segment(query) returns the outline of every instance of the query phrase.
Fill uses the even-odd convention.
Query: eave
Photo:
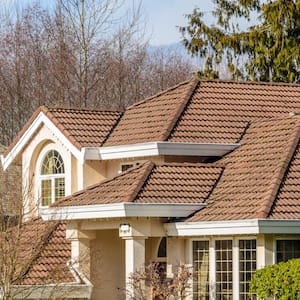
[[[41,209],[40,212],[41,217],[46,221],[51,220],[78,220],[111,218],[130,217],[179,217],[186,217],[194,212],[204,208],[206,204],[202,203],[182,203],[178,204],[156,203],[114,203],[112,204],[84,205],[80,206],[53,207]]]
[[[280,220],[258,219],[251,219],[247,220],[236,220],[218,221],[196,222],[178,222],[165,224],[165,228],[168,236],[195,236],[226,235],[256,234],[300,234],[300,219],[292,220]]]
[[[195,143],[173,142],[149,142],[145,143],[141,143],[126,145],[103,147],[84,148],[85,154],[85,159],[90,160],[105,160],[127,158],[151,156],[166,155],[195,156],[214,156],[218,157],[223,156],[228,153],[240,146],[240,144],[234,143]]]

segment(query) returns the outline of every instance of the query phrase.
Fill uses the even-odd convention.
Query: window
[[[166,267],[167,249],[167,241],[166,237],[162,237],[160,240],[159,245],[157,251],[157,256],[156,261],[159,272],[160,278],[162,281],[166,279]]]
[[[216,300],[228,299],[232,299],[232,240],[217,240],[215,245],[216,259]]]
[[[276,243],[276,248],[277,250],[276,255],[276,259],[277,263],[280,262],[287,261],[290,259],[296,258],[300,258],[300,240],[277,240]]]
[[[209,241],[194,241],[193,246],[193,271],[194,269],[193,276],[193,300],[209,300]]]
[[[252,275],[256,270],[256,240],[254,239],[252,240],[239,240],[239,282],[240,287],[239,289],[240,295],[239,299],[242,300],[248,300],[249,298],[248,292],[249,290],[249,286]]]
[[[218,300],[248,300],[253,298],[248,295],[250,279],[252,275],[256,270],[256,239],[241,239],[235,238],[231,239],[217,240],[213,239],[207,240],[193,241],[192,248],[193,270],[193,300],[208,300],[212,298]]]
[[[41,206],[49,206],[49,205],[65,195],[65,172],[64,163],[62,158],[60,154],[55,150],[49,150],[46,154],[42,161],[40,172],[40,177],[41,199]]]

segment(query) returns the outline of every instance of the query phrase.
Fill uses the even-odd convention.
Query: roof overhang
[[[40,112],[24,133],[18,140],[9,153],[5,156],[1,154],[1,158],[2,166],[5,171],[8,167],[21,152],[30,140],[35,133],[43,124],[49,128],[49,129],[63,145],[67,147],[70,151],[80,162],[84,163],[84,151],[77,149],[70,141],[54,123],[46,116],[44,112]]]
[[[171,142],[150,142],[146,143],[142,143],[126,145],[117,146],[101,147],[85,148],[85,159],[92,160],[104,160],[128,158],[149,156],[168,155],[193,156],[223,156],[228,153],[240,146],[240,144],[236,143],[193,143]]]
[[[79,206],[57,207],[53,207],[41,209],[40,214],[44,221],[53,220],[78,220],[111,218],[130,217],[186,217],[199,210],[205,207],[206,204],[202,203],[182,203],[178,204],[154,203],[116,203],[112,204],[86,205]]]
[[[237,220],[219,221],[197,222],[181,222],[169,223],[165,224],[165,226],[168,236],[198,236],[221,235],[229,235],[252,234],[300,234],[300,219],[292,220],[279,220],[257,219],[252,219],[248,220]]]
[[[92,294],[93,285],[83,273],[73,266],[69,266],[71,271],[74,276],[75,282],[67,283],[48,284],[26,285],[12,285],[12,291],[13,299],[90,299]],[[0,299],[3,299],[3,294],[0,290]]]

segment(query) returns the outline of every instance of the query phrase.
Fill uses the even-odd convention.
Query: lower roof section
[[[249,219],[247,220],[236,220],[218,221],[196,222],[181,222],[169,223],[165,224],[165,228],[168,236],[199,236],[222,235],[261,234],[300,234],[300,219],[290,220],[280,220],[258,219]]]
[[[40,214],[43,220],[75,220],[94,219],[128,217],[175,217],[179,218],[188,216],[194,212],[204,208],[206,204],[200,203],[125,203],[114,203],[110,204],[86,205],[79,206],[53,207],[41,209]]]

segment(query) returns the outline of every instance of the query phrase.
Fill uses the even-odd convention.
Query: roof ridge
[[[68,196],[62,198],[52,204],[51,207],[55,207],[60,205],[60,204],[65,202],[74,197],[74,196],[78,196],[94,189],[106,183],[108,183],[115,180],[116,178],[120,178],[125,176],[130,173],[145,166],[148,163],[153,163],[149,161],[147,161],[139,165],[129,169],[111,178],[106,179],[100,182],[98,182],[87,187]]]
[[[267,193],[263,200],[260,208],[257,212],[258,218],[267,218],[270,212],[279,190],[283,178],[286,172],[287,168],[290,163],[292,159],[299,141],[300,133],[300,121],[296,119],[296,129],[291,134],[291,141],[287,145],[287,150],[281,161],[281,165],[276,173],[275,171],[270,183],[271,188],[269,193]]]
[[[155,166],[155,163],[151,161],[149,161],[144,164],[146,167],[142,176],[138,182],[137,183],[135,187],[124,200],[124,202],[134,202],[134,201],[142,188],[146,182],[150,175],[152,171]]]
[[[278,200],[278,196],[280,192],[282,187],[284,186],[288,175],[290,170],[290,168],[296,158],[297,152],[299,149],[300,143],[299,139],[298,142],[291,159],[288,164],[281,182],[276,194],[275,198],[273,202],[269,212],[268,217],[272,215],[273,210],[276,206]]]
[[[259,85],[278,86],[287,86],[296,87],[300,87],[300,84],[296,83],[275,82],[266,82],[260,81],[242,80],[237,80],[227,79],[229,80],[223,79],[200,79],[201,82],[226,83],[244,84]]]
[[[171,87],[160,92],[155,94],[155,95],[148,97],[133,104],[129,106],[125,109],[125,111],[131,109],[133,107],[138,106],[148,101],[156,98],[160,96],[176,89],[181,86],[189,83],[194,81],[196,80],[187,80]]]
[[[122,118],[124,114],[124,112],[121,112],[120,115],[113,126],[111,128],[109,132],[105,138],[99,146],[101,147],[105,145],[106,142],[114,131],[114,130],[118,125]]]
[[[82,108],[78,107],[69,107],[57,106],[53,106],[49,107],[45,105],[41,106],[45,109],[50,110],[61,110],[72,111],[95,112],[112,113],[120,113],[125,112],[122,110],[106,109],[102,109],[87,107]]]
[[[179,105],[174,115],[172,120],[169,124],[164,133],[162,133],[160,137],[164,140],[167,140],[176,126],[176,125],[180,119],[192,97],[198,87],[200,83],[200,81],[198,80],[193,80],[192,82],[191,80],[191,85],[183,97],[183,99],[182,101]]]

